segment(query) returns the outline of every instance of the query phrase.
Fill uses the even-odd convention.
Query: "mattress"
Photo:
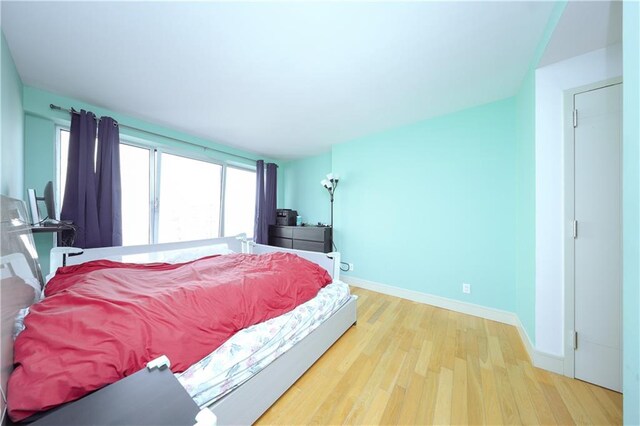
[[[198,405],[204,407],[215,402],[252,377],[317,328],[351,298],[348,285],[337,280],[321,289],[316,297],[283,315],[241,330],[210,354],[183,372],[176,374],[178,380]]]

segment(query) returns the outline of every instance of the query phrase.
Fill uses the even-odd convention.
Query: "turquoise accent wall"
[[[55,157],[56,125],[69,126],[70,118],[68,113],[50,109],[48,105],[53,104],[64,107],[90,110],[99,116],[107,115],[113,117],[122,125],[131,126],[162,135],[158,136],[121,127],[120,135],[138,142],[148,141],[155,145],[172,148],[186,154],[195,153],[230,163],[256,164],[255,162],[238,158],[230,154],[235,154],[254,159],[262,159],[279,164],[278,195],[278,206],[284,205],[284,172],[281,162],[240,150],[147,122],[74,99],[57,95],[52,93],[31,87],[25,86],[23,90],[24,125],[24,182],[26,188],[35,188],[40,192],[48,180],[56,181],[55,170]],[[53,238],[49,235],[38,235],[35,239],[43,270],[47,275],[49,266],[49,251],[53,246]],[[220,150],[224,153],[207,151],[168,138],[177,138],[195,144]],[[198,183],[204,187],[206,182]]]
[[[640,275],[639,271],[640,255],[640,210],[639,206],[640,194],[640,64],[639,56],[640,50],[640,5],[636,2],[624,2],[623,7],[623,177],[623,345],[624,352],[623,359],[624,423],[630,425],[640,425],[640,290]]]
[[[4,36],[0,31],[0,76],[1,80],[0,89],[1,108],[0,117],[0,134],[1,138],[0,151],[0,194],[22,199],[25,193],[23,180],[24,122],[22,96],[23,85]]]
[[[533,344],[535,342],[535,280],[536,276],[535,213],[535,108],[535,73],[531,69],[526,76],[521,89],[516,98],[517,112],[516,180],[517,184],[516,207],[516,279],[515,284],[516,290],[515,311]]]
[[[332,169],[332,158],[331,151],[323,154],[285,163],[283,167],[285,175],[284,190],[284,207],[297,210],[304,223],[316,224],[320,222],[330,224],[330,199],[327,190],[319,184]],[[340,197],[341,186],[340,182],[335,196]]]
[[[42,194],[45,183],[49,180],[55,181],[54,177],[55,173],[55,125],[52,121],[42,118],[29,115],[25,115],[25,162],[24,166],[25,182],[25,188],[35,188],[38,194]],[[34,234],[34,239],[39,258],[42,271],[45,276],[49,273],[49,253],[54,244],[54,235],[47,233]]]
[[[340,173],[341,183],[336,198],[335,241],[344,261],[355,263],[354,275],[361,278],[413,290],[509,311],[515,311],[515,261],[516,227],[515,216],[516,194],[515,170],[516,158],[516,103],[514,98],[496,102],[334,146],[332,152],[333,173]],[[462,293],[462,282],[471,283],[472,293],[468,295]]]

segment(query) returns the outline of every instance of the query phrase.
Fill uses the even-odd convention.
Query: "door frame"
[[[564,300],[565,324],[563,336],[564,346],[564,375],[575,379],[575,353],[574,344],[575,322],[575,250],[573,234],[573,222],[575,218],[575,161],[573,115],[575,95],[623,83],[622,77],[616,77],[587,85],[565,90],[564,95],[563,121],[564,125],[564,209],[563,222],[564,236],[563,240],[564,250]],[[622,330],[620,330],[621,342],[621,352],[623,347]],[[578,125],[580,119],[578,115]],[[622,309],[620,315],[622,319]]]

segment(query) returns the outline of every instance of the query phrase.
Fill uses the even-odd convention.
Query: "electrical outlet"
[[[463,293],[468,294],[472,293],[471,292],[471,285],[467,283],[463,283],[462,285],[462,289]]]
[[[352,272],[353,270],[354,272],[354,264],[352,263],[348,263],[348,268],[349,268],[348,270]]]

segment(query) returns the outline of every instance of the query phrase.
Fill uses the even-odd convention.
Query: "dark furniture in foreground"
[[[136,373],[72,403],[66,405],[34,422],[32,426],[75,425],[92,425],[96,424],[107,425],[192,425],[196,423],[195,419],[200,409],[181,385],[168,368],[161,370],[156,369],[149,371],[145,368]]]
[[[331,252],[331,227],[315,226],[289,226],[271,225],[269,228],[269,245],[285,248],[328,253]]]

